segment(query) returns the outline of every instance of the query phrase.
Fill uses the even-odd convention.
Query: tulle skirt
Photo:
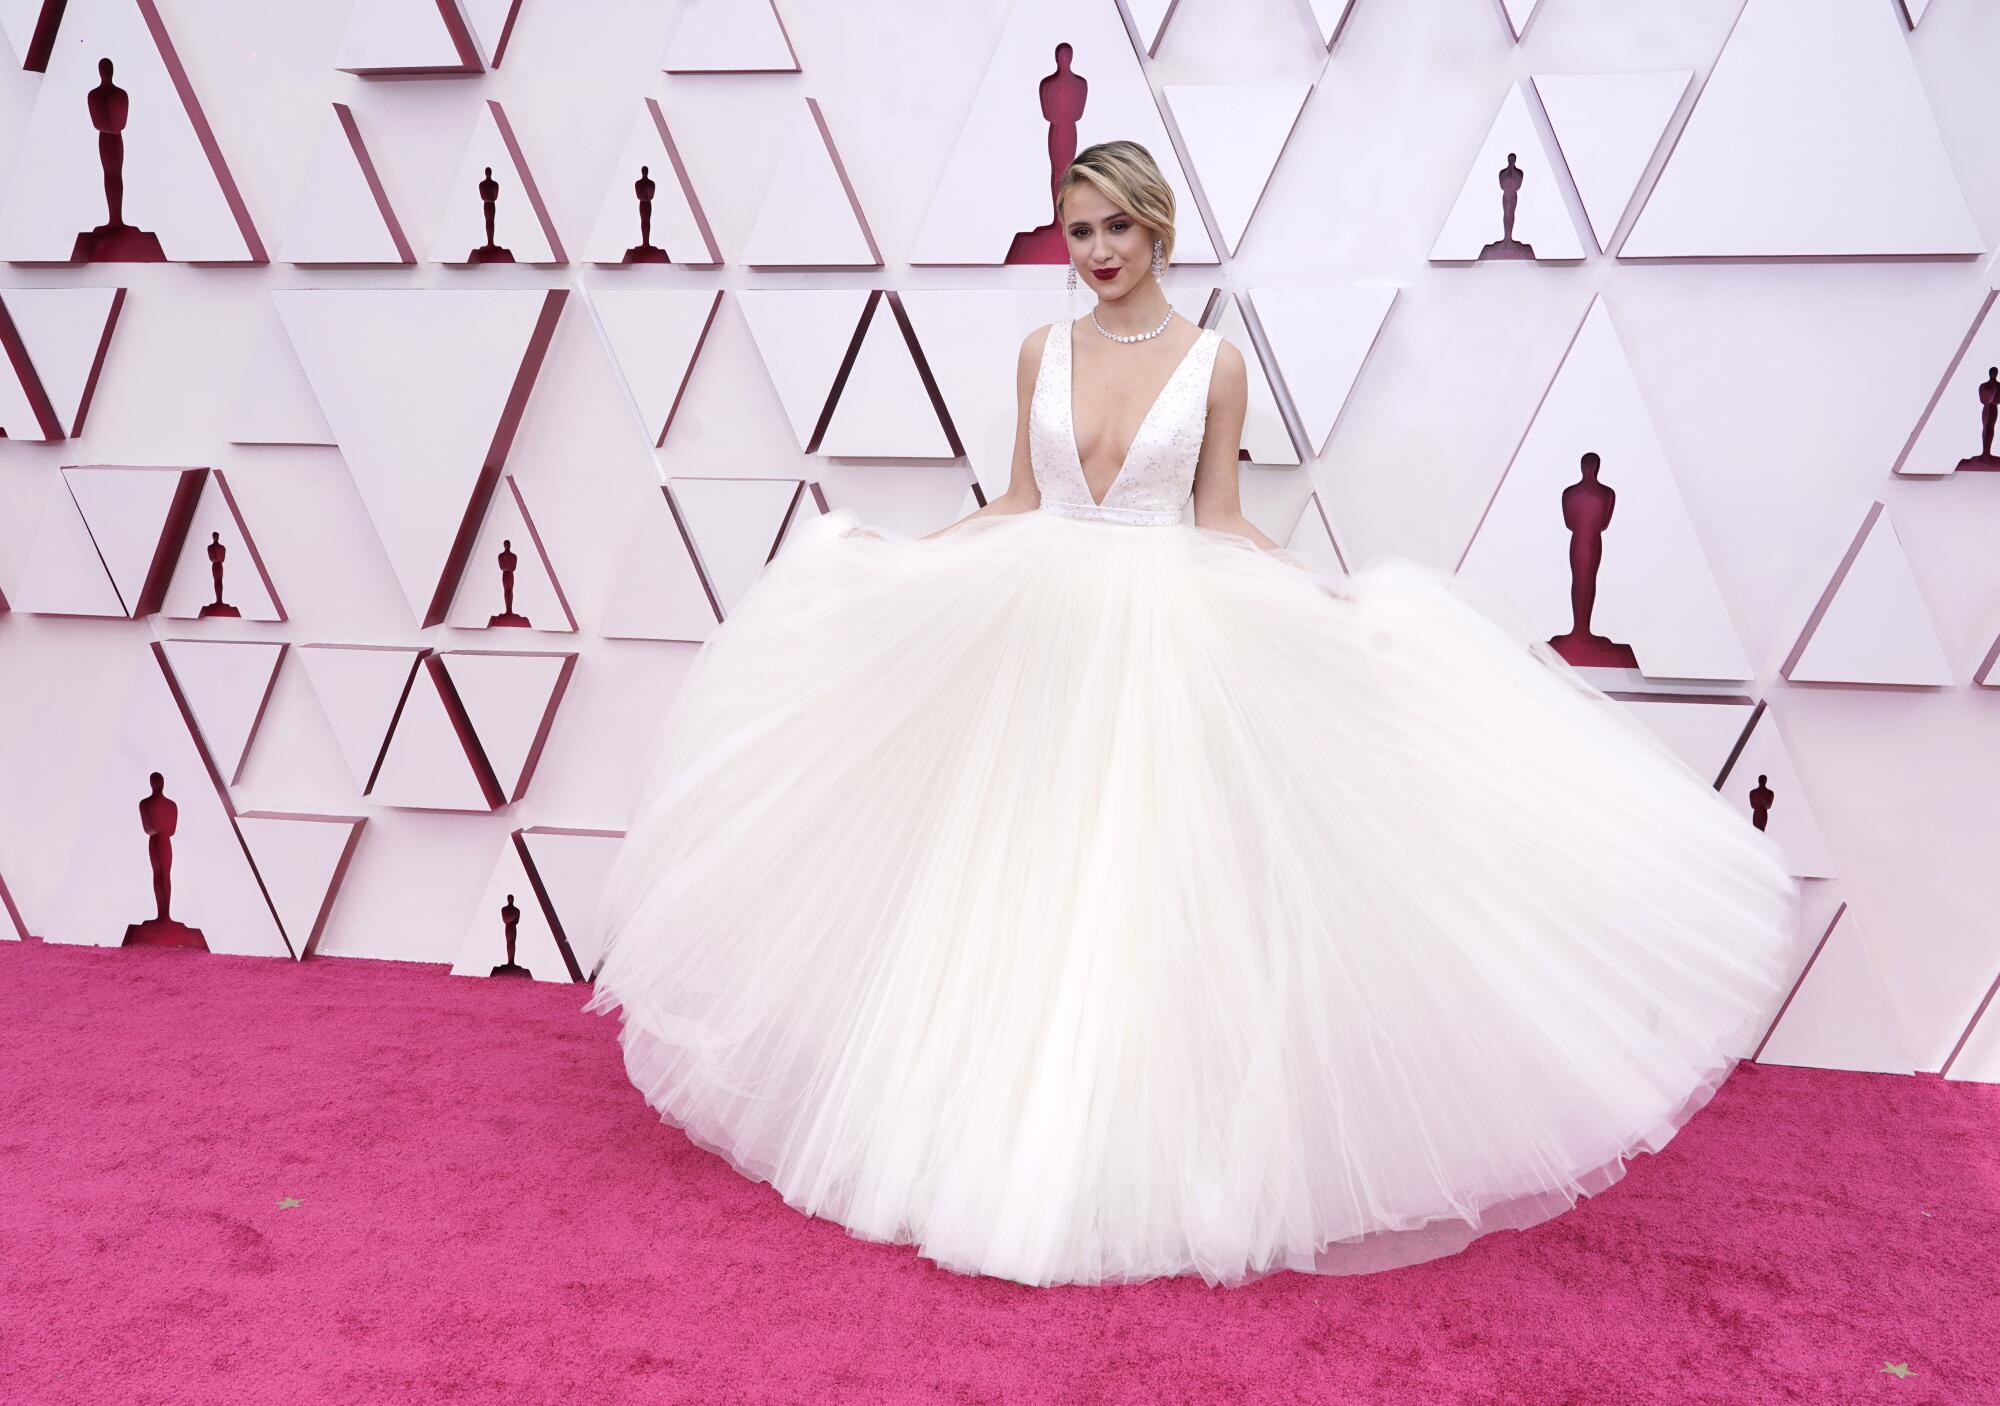
[[[1444,572],[1398,557],[1333,578],[1232,534],[1185,525],[1138,527],[1036,512],[978,517],[932,540],[865,525],[843,508],[802,522],[695,660],[644,762],[641,798],[596,915],[605,946],[587,1011],[618,1010],[625,1071],[660,1117],[798,1209],[957,1270],[1039,1285],[1190,1275],[1231,1286],[1280,1270],[1362,1273],[1439,1257],[1493,1230],[1533,1226],[1620,1179],[1630,1156],[1660,1149],[1750,1051],[1779,1004],[1796,937],[1799,890],[1773,842],[1620,706]]]

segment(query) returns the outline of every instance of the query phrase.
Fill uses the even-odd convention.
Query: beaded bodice
[[[1124,462],[1100,504],[1092,501],[1074,434],[1070,321],[1057,321],[1045,339],[1030,409],[1030,455],[1043,511],[1066,516],[1140,525],[1178,524],[1191,494],[1206,423],[1207,394],[1220,334],[1204,328],[1184,354],[1134,434]]]

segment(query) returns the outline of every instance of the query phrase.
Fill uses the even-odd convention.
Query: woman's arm
[[[1033,394],[1038,377],[1042,346],[1050,328],[1044,327],[1027,334],[1017,356],[1017,403],[1016,434],[1008,489],[981,508],[918,540],[926,540],[944,535],[976,517],[1030,511],[1040,507],[1040,492],[1034,478],[1030,454],[1029,419]]]
[[[1247,368],[1242,352],[1225,339],[1219,344],[1210,382],[1206,425],[1192,493],[1195,527],[1241,535],[1266,550],[1278,550],[1278,544],[1253,526],[1241,511],[1238,481],[1238,464],[1242,429],[1247,411]]]

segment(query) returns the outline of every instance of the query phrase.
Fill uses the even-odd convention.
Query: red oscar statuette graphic
[[[511,539],[503,539],[502,550],[496,555],[500,570],[503,598],[503,611],[489,617],[488,626],[497,626],[530,628],[531,624],[528,618],[514,611],[514,586],[515,570],[518,564],[518,555],[511,549]]]
[[[129,116],[129,94],[113,82],[114,62],[106,56],[99,60],[100,83],[87,94],[88,115],[98,134],[98,149],[107,209],[107,222],[78,235],[71,257],[72,261],[164,262],[165,256],[156,234],[127,224],[123,217],[124,134]]]
[[[233,605],[225,602],[223,592],[224,559],[228,550],[220,541],[219,531],[211,531],[211,543],[205,548],[210,564],[215,596],[213,601],[203,605],[198,613],[199,618],[220,617],[240,617],[241,611]]]
[[[492,168],[484,167],[484,177],[478,184],[478,193],[482,202],[486,242],[470,252],[469,261],[475,264],[516,262],[511,251],[495,244],[495,228],[496,208],[500,190],[500,183],[494,178]]]
[[[657,190],[656,182],[650,177],[649,166],[641,165],[639,178],[633,183],[637,200],[641,239],[638,245],[628,248],[624,254],[624,263],[667,263],[672,262],[666,252],[652,244],[650,234],[653,200]]]
[[[162,773],[150,772],[151,792],[137,803],[146,837],[156,911],[154,918],[127,926],[122,945],[184,946],[207,950],[203,933],[169,917],[171,891],[172,839],[177,826],[178,806],[164,794]]]
[[[1637,667],[1636,656],[1629,645],[1592,632],[1588,626],[1594,609],[1597,579],[1603,556],[1603,537],[1611,520],[1616,499],[1615,491],[1599,480],[1600,455],[1589,451],[1581,456],[1582,476],[1563,490],[1561,500],[1563,519],[1570,532],[1569,561],[1571,576],[1572,625],[1570,630],[1547,641],[1572,666]]]
[[[490,976],[532,977],[529,969],[516,963],[517,931],[520,911],[515,902],[515,894],[509,893],[500,913],[504,926],[506,961],[491,969]]]
[[[1039,83],[1040,106],[1049,123],[1047,146],[1051,170],[1049,222],[1014,235],[1004,262],[1011,264],[1061,264],[1069,262],[1066,238],[1058,222],[1055,198],[1061,175],[1075,157],[1078,143],[1077,126],[1085,105],[1088,83],[1070,68],[1072,46],[1066,42],[1058,44],[1055,51],[1056,68]]]
[[[1996,415],[2000,413],[2000,367],[1989,367],[1987,379],[1977,385],[1981,425],[1980,452],[1962,459],[1956,465],[1957,470],[1990,471],[2000,470],[2000,457],[1994,454]]]
[[[1482,247],[1478,259],[1511,260],[1533,260],[1535,256],[1531,245],[1514,239],[1513,234],[1518,194],[1526,174],[1516,163],[1516,153],[1509,152],[1506,165],[1496,174],[1501,188],[1503,237]]]

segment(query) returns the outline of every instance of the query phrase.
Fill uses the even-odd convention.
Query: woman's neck
[[[1096,320],[1105,331],[1120,335],[1129,335],[1153,330],[1168,316],[1170,304],[1157,283],[1149,282],[1146,286],[1116,300],[1100,298],[1095,309]]]

